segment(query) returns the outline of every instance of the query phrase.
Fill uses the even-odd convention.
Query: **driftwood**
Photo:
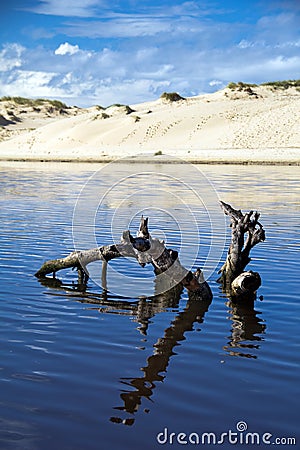
[[[212,295],[209,286],[205,281],[200,269],[193,273],[182,266],[179,260],[177,251],[166,248],[164,242],[152,237],[148,229],[148,218],[142,217],[136,238],[132,236],[129,230],[123,232],[120,243],[81,251],[74,251],[64,258],[46,261],[34,276],[41,279],[52,273],[54,278],[57,271],[68,268],[78,269],[78,283],[86,285],[89,275],[87,265],[93,261],[103,261],[102,278],[102,287],[106,290],[106,273],[107,263],[115,258],[126,257],[133,257],[143,267],[147,264],[152,264],[156,277],[156,282],[162,286],[158,292],[165,292],[179,284],[186,288],[190,292],[195,292],[205,296]],[[231,241],[226,261],[220,271],[221,275],[218,281],[222,283],[224,289],[231,297],[244,298],[256,292],[261,283],[260,275],[256,272],[244,271],[250,260],[250,251],[257,244],[265,240],[265,232],[262,225],[259,221],[260,213],[251,211],[244,214],[239,210],[234,209],[228,204],[221,202],[221,206],[225,214],[229,216],[231,220],[232,234]]]
[[[175,349],[185,338],[185,334],[193,329],[194,325],[202,322],[212,300],[212,293],[199,268],[193,273],[182,266],[175,250],[166,248],[164,242],[152,237],[148,229],[148,219],[142,217],[137,235],[133,237],[128,230],[123,233],[120,243],[71,253],[66,257],[45,262],[35,274],[42,284],[67,291],[69,295],[84,303],[88,303],[103,313],[133,315],[140,324],[139,329],[142,334],[146,334],[150,319],[156,314],[171,308],[177,308],[184,287],[188,290],[188,299],[185,309],[178,314],[164,333],[155,343],[153,352],[147,359],[141,375],[133,378],[120,378],[123,388],[121,395],[122,405],[114,408],[123,415],[131,414],[126,419],[116,415],[110,418],[111,422],[132,425],[136,419],[132,416],[139,409],[144,398],[151,399],[157,384],[165,379],[171,358],[175,354]],[[256,335],[264,333],[265,325],[260,322],[253,307],[253,303],[235,301],[241,298],[254,302],[255,293],[261,282],[259,274],[245,269],[250,260],[250,251],[258,243],[265,240],[265,233],[259,221],[259,214],[252,211],[246,214],[221,201],[223,212],[231,218],[232,236],[226,261],[221,270],[220,282],[229,295],[233,326],[230,340],[224,348],[229,354],[251,358],[257,357],[247,349],[258,348],[257,344],[248,344],[243,341],[262,340]],[[129,301],[118,297],[114,298],[108,292],[106,284],[106,268],[109,261],[122,257],[133,257],[143,267],[147,264],[151,264],[156,275],[155,284],[155,292],[160,294],[149,298],[140,298],[136,301]],[[102,294],[97,294],[85,291],[88,275],[87,265],[95,261],[102,261]],[[76,288],[68,287],[54,277],[57,271],[74,267],[78,272],[78,284]],[[53,273],[53,278],[46,276]]]
[[[155,274],[160,276],[160,284],[165,284],[166,287],[161,292],[168,290],[173,286],[180,284],[190,292],[194,292],[203,295],[209,295],[212,299],[212,294],[209,286],[204,279],[200,269],[193,273],[182,266],[179,260],[177,251],[166,248],[164,242],[156,238],[152,238],[148,230],[148,219],[142,216],[138,233],[135,238],[131,235],[129,230],[124,231],[120,243],[81,251],[74,251],[64,258],[47,261],[41,267],[35,274],[36,277],[41,279],[52,273],[54,278],[57,271],[70,268],[78,270],[78,283],[86,283],[89,276],[87,265],[92,262],[100,260],[104,262],[104,268],[106,268],[106,263],[116,258],[125,257],[134,257],[143,268],[147,264],[152,264]]]
[[[221,201],[221,206],[225,214],[230,217],[232,230],[231,242],[226,261],[220,271],[222,275],[218,281],[222,283],[224,290],[234,297],[246,297],[257,290],[261,283],[260,275],[256,272],[248,271],[243,271],[251,260],[250,255],[251,249],[257,244],[265,240],[265,232],[262,225],[258,220],[261,215],[257,212],[252,211],[244,214],[240,210],[236,210],[229,205]]]

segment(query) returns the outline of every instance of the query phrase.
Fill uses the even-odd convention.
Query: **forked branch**
[[[261,281],[259,274],[251,271],[245,272],[244,271],[248,263],[251,261],[250,254],[251,249],[260,242],[265,241],[265,232],[262,225],[259,221],[260,213],[252,211],[244,214],[239,210],[232,208],[232,206],[221,201],[221,206],[225,214],[230,216],[232,232],[231,241],[226,261],[220,271],[222,275],[219,280],[227,291],[231,291],[234,295],[240,295],[247,292],[254,292],[259,286]]]

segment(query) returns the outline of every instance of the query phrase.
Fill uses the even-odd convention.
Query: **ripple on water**
[[[201,311],[192,320],[184,314],[188,299],[184,292],[178,301],[142,301],[137,294],[138,277],[143,277],[142,267],[126,260],[112,263],[113,269],[129,275],[123,284],[128,298],[108,297],[103,301],[101,288],[90,279],[88,290],[90,298],[76,296],[73,271],[67,271],[63,276],[66,286],[62,289],[42,285],[33,275],[44,260],[67,254],[73,250],[72,217],[77,194],[94,170],[92,166],[36,166],[32,169],[24,168],[1,168],[1,199],[0,262],[1,266],[0,309],[2,353],[0,377],[4,387],[1,396],[0,447],[6,450],[34,450],[60,448],[64,450],[118,448],[155,448],[155,434],[166,426],[176,432],[194,431],[207,432],[224,427],[223,432],[233,427],[238,420],[245,420],[252,431],[261,430],[288,436],[298,433],[299,355],[299,222],[300,218],[298,173],[295,168],[225,167],[203,166],[203,171],[213,180],[221,199],[245,210],[258,207],[268,238],[254,250],[249,268],[260,271],[262,285],[258,293],[265,299],[256,302],[254,310],[246,311],[229,304],[216,283],[218,261],[208,261],[207,268],[212,271],[210,282],[214,297],[206,312]],[[189,209],[197,211],[199,220],[200,248],[193,223],[171,195],[172,205],[166,205],[166,210],[180,216],[181,229],[170,216],[160,211],[149,220],[158,233],[166,232],[168,246],[181,249],[185,263],[190,264],[189,248],[193,250],[194,266],[203,264],[209,254],[212,233],[206,226],[207,213],[193,201]],[[114,215],[113,205],[104,202],[102,211],[96,211],[96,239],[99,245],[112,241],[110,222],[105,220]],[[118,237],[123,229],[122,222],[130,218],[132,204],[119,210],[119,221],[114,230]],[[125,176],[127,168],[122,166],[102,182],[111,186],[115,176]],[[223,242],[223,227],[218,225],[214,230],[217,245]],[[150,202],[151,191],[146,182],[144,189]],[[94,270],[100,277],[101,265],[96,264]],[[152,273],[149,267],[145,272],[151,281]],[[83,235],[82,246],[91,239]],[[133,217],[132,228],[138,223],[138,217]],[[118,195],[127,197],[129,193],[120,191]],[[197,180],[192,180],[193,188],[197,188]],[[201,183],[201,196],[205,194]],[[84,231],[93,232],[88,226]]]

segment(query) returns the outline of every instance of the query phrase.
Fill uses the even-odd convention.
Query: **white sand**
[[[110,161],[128,156],[134,158],[142,153],[145,160],[165,161],[172,159],[172,156],[195,162],[288,163],[300,164],[300,93],[294,88],[274,91],[266,87],[253,88],[257,96],[244,92],[223,90],[216,93],[194,97],[171,103],[161,99],[151,102],[130,106],[135,111],[128,114],[126,107],[112,107],[99,111],[95,106],[65,118],[39,117],[34,130],[26,131],[26,119],[22,118],[22,131],[13,134],[0,143],[0,160]],[[28,123],[34,122],[28,113]],[[158,151],[161,155],[155,155]]]

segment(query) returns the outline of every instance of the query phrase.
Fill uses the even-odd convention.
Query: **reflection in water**
[[[148,357],[146,366],[140,369],[144,375],[134,378],[121,378],[121,383],[129,388],[123,390],[120,396],[124,404],[114,409],[132,414],[137,412],[142,402],[143,397],[149,400],[153,394],[157,382],[162,382],[165,377],[171,356],[176,355],[174,348],[179,345],[180,341],[185,340],[185,332],[193,330],[193,323],[202,323],[204,316],[208,309],[212,299],[194,298],[190,297],[184,310],[177,315],[172,323],[164,332],[164,336],[158,339],[154,346],[154,353]],[[132,425],[134,421],[133,417],[123,419],[119,417],[111,417],[110,420],[115,423],[122,423],[128,425]],[[174,299],[174,291],[172,290],[164,294],[165,300],[169,304],[168,295]],[[147,408],[143,412],[150,412]]]
[[[51,292],[51,295],[72,297],[82,303],[94,305],[87,309],[96,310],[100,313],[107,314],[116,314],[134,317],[134,321],[139,323],[138,330],[144,335],[146,335],[150,319],[157,314],[165,311],[170,308],[178,308],[180,297],[183,289],[181,285],[176,286],[168,292],[152,297],[145,297],[141,296],[136,300],[132,300],[132,297],[122,297],[118,295],[114,295],[105,290],[102,293],[88,292],[86,283],[77,283],[67,284],[56,278],[44,277],[37,279],[43,286],[61,291],[63,293],[55,293]]]
[[[253,353],[260,347],[259,342],[265,340],[262,336],[265,332],[266,326],[263,320],[257,316],[262,313],[254,309],[254,298],[246,299],[242,302],[234,302],[230,299],[226,304],[229,309],[230,314],[229,318],[232,322],[231,334],[229,337],[229,341],[227,345],[222,348],[232,356],[238,356],[257,359],[257,355]]]
[[[142,375],[134,378],[121,377],[120,381],[123,387],[120,397],[123,404],[114,408],[114,409],[130,415],[126,417],[114,416],[110,418],[110,422],[133,425],[135,420],[133,416],[139,409],[144,398],[150,401],[157,383],[162,382],[165,378],[170,359],[175,353],[174,348],[179,345],[181,341],[185,340],[185,332],[193,330],[194,323],[202,323],[212,299],[195,298],[190,294],[185,309],[177,315],[169,327],[165,329],[164,335],[158,339],[154,346],[153,354],[148,357],[145,366],[141,368]],[[151,298],[141,297],[136,300],[123,299],[118,296],[114,296],[105,291],[101,293],[94,293],[86,291],[86,285],[74,284],[68,286],[57,279],[45,278],[38,281],[49,287],[64,291],[64,295],[75,297],[79,302],[91,304],[90,308],[106,314],[118,314],[132,316],[139,325],[138,330],[146,336],[150,319],[156,315],[169,309],[178,307],[183,287],[179,285],[162,294]],[[230,314],[229,318],[232,322],[231,334],[228,343],[222,348],[231,356],[237,356],[257,359],[255,352],[259,349],[266,327],[264,322],[259,316],[260,312],[254,308],[255,295],[240,302],[236,302],[231,299],[226,303]],[[147,413],[149,409],[142,410]]]
[[[140,325],[138,328],[142,334],[146,335],[150,319],[157,313],[165,311],[170,308],[177,308],[179,304],[180,297],[183,290],[182,285],[177,285],[169,291],[153,297],[150,302],[145,298],[141,298],[139,302],[137,310],[136,319],[135,319]]]
[[[123,390],[120,396],[123,402],[122,406],[113,408],[131,415],[123,419],[119,417],[111,417],[110,421],[116,423],[122,423],[126,425],[133,425],[135,419],[131,416],[137,412],[142,402],[143,397],[150,400],[157,382],[162,382],[165,378],[170,358],[177,353],[173,349],[186,339],[184,335],[187,331],[193,331],[194,322],[201,324],[213,298],[190,293],[185,309],[176,316],[169,327],[165,329],[164,335],[158,339],[154,346],[154,353],[147,358],[146,366],[140,369],[143,373],[142,377],[130,378],[121,377],[121,385],[131,387]],[[55,278],[42,278],[38,281],[45,286],[65,292],[57,295],[61,295],[75,298],[80,302],[95,305],[92,307],[102,313],[129,315],[134,316],[136,321],[141,325],[137,328],[142,334],[146,334],[150,318],[159,313],[171,308],[177,308],[179,303],[183,288],[178,285],[166,292],[150,299],[145,297],[135,301],[131,301],[110,295],[106,290],[101,293],[92,293],[85,290],[84,285],[77,284],[67,285]],[[145,413],[149,412],[149,409],[144,409]]]
[[[113,297],[90,284],[85,294],[75,291],[79,287],[68,285],[70,291],[43,288],[31,275],[44,260],[66,254],[73,250],[72,217],[75,202],[85,182],[95,171],[95,164],[41,163],[1,163],[1,322],[2,326],[1,397],[1,448],[8,450],[58,449],[152,448],[153,430],[160,429],[162,421],[173,431],[213,431],[219,418],[232,426],[236,419],[247,419],[251,430],[280,431],[282,436],[296,436],[299,425],[299,405],[296,394],[299,390],[297,350],[299,343],[299,246],[300,196],[299,167],[277,166],[200,166],[216,187],[221,199],[244,210],[254,207],[262,212],[269,239],[255,250],[252,269],[259,271],[264,282],[262,290],[268,301],[255,303],[256,312],[249,310],[245,314],[235,305],[224,306],[225,299],[218,290],[215,271],[210,278],[214,292],[214,306],[204,318],[207,335],[185,332],[186,340],[171,349],[179,355],[170,357],[166,372],[157,373],[165,378],[163,382],[147,379],[160,348],[151,347],[164,333],[179,312],[168,308],[166,313],[149,320],[150,316],[164,307],[157,299],[132,298],[136,293],[134,279],[137,267],[124,261],[120,269],[129,275],[126,293],[130,298]],[[200,251],[193,266],[202,266],[209,252],[206,215],[201,215],[200,204],[186,202],[192,211],[199,209]],[[130,382],[139,377],[150,398],[142,397],[138,412],[132,414],[124,409],[125,403],[120,394],[139,390]],[[169,227],[166,220],[157,224],[157,229],[166,232],[168,246],[180,251],[180,235]],[[187,217],[183,217],[186,240],[187,267],[192,261],[189,251],[194,243],[195,229]],[[96,229],[97,239],[102,246],[109,239],[111,228],[105,228],[99,219]],[[132,328],[140,326],[148,335],[144,350],[139,350],[142,343]],[[165,389],[168,383],[171,391],[178,389],[178,399],[170,411],[170,397]],[[205,198],[206,192],[195,177],[189,184]],[[172,363],[179,364],[187,351],[190,363],[182,365],[178,371],[173,370]],[[110,416],[119,416],[116,420],[134,426],[118,426],[108,421]],[[120,228],[126,221],[127,208],[120,208]],[[230,352],[256,355],[258,359],[230,356]],[[119,175],[111,173],[103,182],[110,186]],[[272,328],[272,333],[264,334],[262,317],[268,319],[266,333]],[[226,355],[225,364],[220,364],[220,347]],[[157,169],[137,166],[137,172]],[[74,279],[74,274],[67,273],[63,281]],[[220,219],[223,215],[217,203],[212,209],[218,211]],[[220,236],[219,229],[213,227],[216,238]],[[207,347],[199,349],[200,341],[207,343]],[[186,169],[182,165],[175,168],[178,172]],[[113,410],[112,406],[121,406],[124,410]],[[97,263],[95,268],[100,279],[100,269]],[[245,348],[246,343],[260,348]],[[144,203],[149,203],[143,189]],[[170,204],[169,209],[175,213],[175,208]],[[151,408],[149,416],[144,408]],[[176,197],[169,195],[170,203]],[[126,381],[119,377],[132,377]],[[213,258],[207,257],[207,265]],[[132,325],[132,319],[140,322]]]

